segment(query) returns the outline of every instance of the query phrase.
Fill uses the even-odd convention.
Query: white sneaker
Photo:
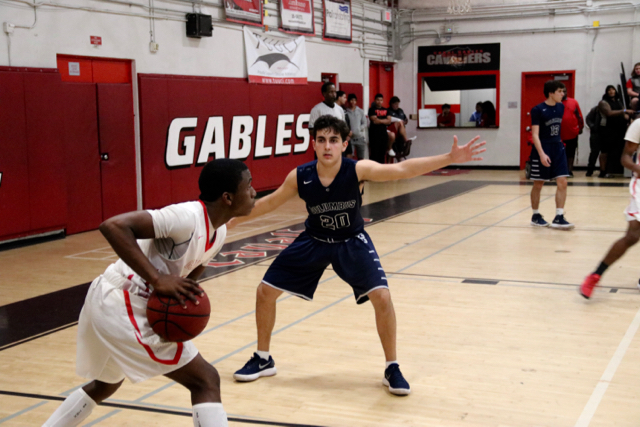
[[[418,138],[416,137],[418,136],[413,136],[409,138],[407,138],[407,141],[412,141]]]
[[[390,149],[387,153],[388,155],[393,157],[397,155],[396,154],[394,150],[392,149]]]

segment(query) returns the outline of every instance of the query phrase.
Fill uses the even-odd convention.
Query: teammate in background
[[[638,177],[640,174],[640,164],[633,162],[633,155],[637,152],[640,141],[640,120],[635,120],[629,127],[625,136],[625,145],[621,161],[622,165],[633,172],[633,176],[630,182],[630,187],[631,198],[628,206],[624,212],[629,225],[625,236],[615,242],[611,247],[595,271],[584,279],[579,292],[587,299],[591,297],[594,289],[597,285],[605,271],[615,262],[624,255],[626,251],[637,243],[640,238],[640,193],[638,190]],[[640,281],[637,286],[640,288]]]
[[[547,99],[536,106],[531,110],[532,136],[535,148],[531,153],[531,178],[534,182],[531,194],[531,203],[533,211],[531,222],[532,226],[546,227],[550,225],[542,216],[539,211],[540,193],[545,182],[555,179],[557,187],[555,200],[556,204],[556,215],[551,225],[552,228],[569,230],[575,227],[564,218],[564,208],[567,192],[567,178],[569,174],[565,149],[560,136],[562,119],[564,112],[564,107],[562,103],[565,87],[561,81],[551,80],[544,83],[544,92]]]
[[[361,183],[368,181],[382,182],[416,177],[451,164],[482,159],[477,156],[484,151],[485,142],[477,143],[478,136],[460,148],[455,135],[451,152],[439,156],[410,159],[402,163],[381,164],[368,160],[356,161],[340,156],[346,147],[344,140],[349,132],[344,122],[330,116],[323,116],[315,122],[313,146],[318,159],[293,169],[275,192],[257,201],[255,209],[249,217],[233,220],[234,225],[270,212],[296,196],[304,199],[309,215],[305,223],[305,231],[274,260],[257,289],[256,315],[257,331],[257,350],[243,368],[233,374],[237,381],[253,381],[262,376],[271,376],[277,373],[274,361],[270,354],[270,342],[276,316],[276,300],[284,291],[307,300],[312,300],[320,278],[330,263],[338,275],[352,287],[357,305],[371,300],[375,312],[376,324],[386,360],[383,383],[392,394],[405,395],[410,393],[410,387],[400,371],[396,351],[396,318],[386,277],[371,239],[364,229],[364,222],[360,212],[361,202]]]
[[[573,178],[573,169],[578,142],[578,136],[583,133],[584,121],[580,107],[576,100],[567,96],[567,91],[565,87],[562,103],[564,106],[564,113],[561,125],[561,139],[565,147],[569,172],[569,176]]]
[[[195,295],[203,293],[196,281],[203,272],[206,264],[220,251],[226,236],[226,223],[235,216],[249,215],[254,205],[256,193],[251,184],[251,173],[241,161],[220,158],[205,165],[199,177],[200,200],[172,205],[156,210],[130,212],[110,218],[100,225],[100,230],[120,258],[91,284],[79,319],[76,373],[92,381],[69,396],[45,423],[43,427],[64,427],[77,426],[90,415],[94,407],[117,391],[126,376],[133,384],[161,374],[186,387],[191,393],[194,425],[204,427],[225,427],[229,424],[221,402],[218,370],[205,361],[191,341],[177,343],[164,341],[153,332],[146,317],[146,304],[151,291],[178,299],[185,308],[185,297],[197,302]]]
[[[344,121],[345,117],[344,109],[336,103],[337,97],[336,89],[334,84],[326,81],[321,88],[321,92],[324,98],[324,100],[313,107],[310,113],[308,128],[312,129],[316,120],[323,115],[331,115]]]

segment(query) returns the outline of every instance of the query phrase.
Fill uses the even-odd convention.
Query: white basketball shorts
[[[186,365],[199,353],[191,341],[180,343],[166,342],[153,332],[146,317],[146,307],[147,299],[131,291],[125,290],[112,283],[104,275],[99,277],[91,284],[80,315],[78,329],[76,373],[82,377],[113,384],[121,381],[126,377],[134,384],[152,377],[170,373]]]

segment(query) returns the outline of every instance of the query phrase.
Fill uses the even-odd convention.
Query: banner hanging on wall
[[[281,25],[280,30],[288,33],[308,35],[314,35],[315,31],[313,5],[313,0],[280,0],[280,5]]]
[[[351,0],[324,0],[324,22],[323,39],[327,40],[336,41],[347,43],[351,43],[352,39],[352,17]]]
[[[307,84],[307,74],[306,47],[304,36],[300,36],[295,39],[282,39],[253,33],[248,29],[244,27],[244,37],[249,83],[274,84]]]
[[[490,44],[473,44],[444,46],[422,46],[418,47],[418,73],[444,72],[488,71],[500,69],[500,43],[492,43]]]
[[[263,17],[262,0],[224,0],[226,16],[226,19],[229,21],[258,26],[263,26]]]

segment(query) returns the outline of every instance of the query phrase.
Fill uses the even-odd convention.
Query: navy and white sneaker
[[[269,360],[262,359],[257,353],[254,353],[251,359],[245,364],[243,368],[235,372],[233,376],[236,381],[246,382],[253,381],[264,376],[274,376],[277,372],[273,358],[269,355]]]
[[[564,217],[564,215],[556,215],[556,216],[551,224],[551,227],[556,229],[569,230],[575,228],[574,224],[568,222]]]
[[[531,219],[531,224],[532,226],[541,227],[548,227],[549,223],[545,220],[544,219],[541,214],[537,213],[533,215]]]
[[[382,382],[384,386],[388,387],[391,394],[398,395],[407,395],[411,393],[410,386],[404,378],[401,372],[397,363],[395,363],[386,368]]]

